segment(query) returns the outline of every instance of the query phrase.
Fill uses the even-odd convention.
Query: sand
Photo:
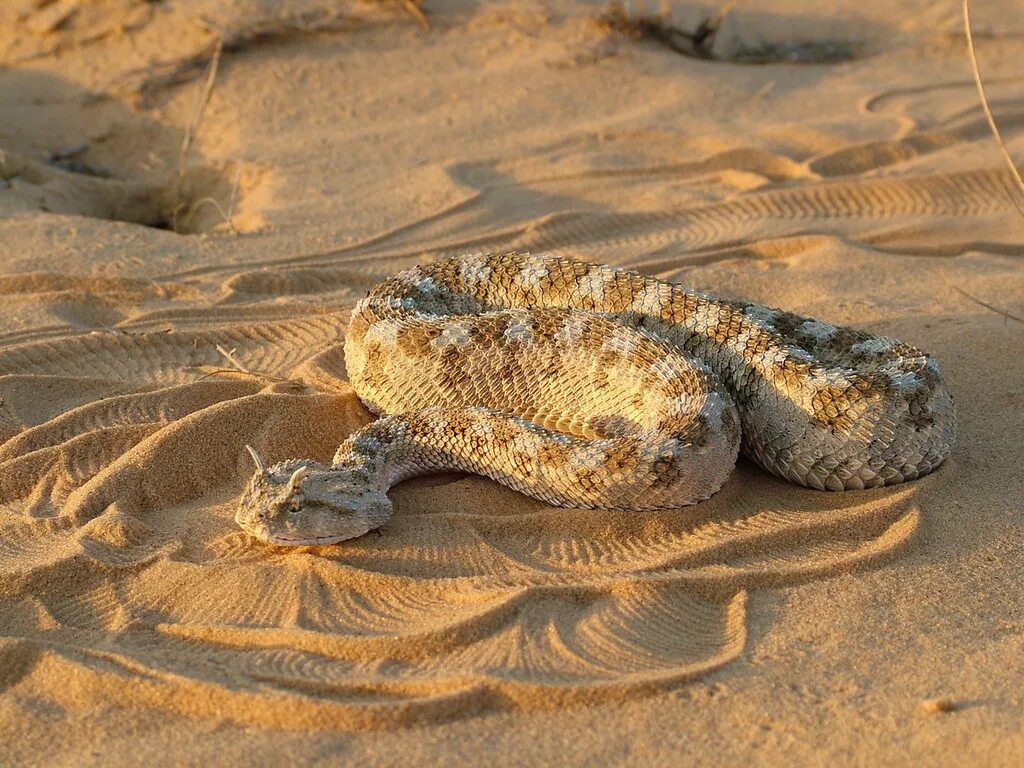
[[[1022,553],[1024,325],[978,303],[1024,315],[1023,219],[1012,204],[1013,181],[979,108],[954,2],[758,2],[734,6],[702,60],[606,21],[604,3],[427,1],[424,21],[401,3],[21,0],[0,6],[0,661],[0,735],[4,765],[269,764],[684,764],[1019,765],[1024,758],[1024,557]],[[790,486],[743,460],[720,494],[696,507],[642,516],[552,508],[480,478],[446,474],[406,482],[392,492],[396,513],[381,531],[338,547],[274,548],[251,539],[233,524],[234,504],[251,470],[245,443],[270,459],[330,456],[339,441],[372,418],[347,385],[341,347],[349,309],[373,282],[404,267],[458,252],[539,249],[638,269],[695,289],[752,300],[897,337],[931,351],[943,367],[962,419],[957,450],[940,472],[907,486],[837,495]],[[1019,3],[995,0],[973,8],[981,68],[1011,151],[1023,159]],[[669,2],[675,24],[691,30],[710,9]]]

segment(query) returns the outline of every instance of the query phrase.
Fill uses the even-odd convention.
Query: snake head
[[[265,542],[281,545],[326,545],[361,536],[384,523],[391,514],[392,505],[384,492],[368,486],[365,479],[348,468],[335,469],[310,460],[288,460],[267,468],[250,447],[257,468],[240,499],[235,519],[239,526],[251,535]]]

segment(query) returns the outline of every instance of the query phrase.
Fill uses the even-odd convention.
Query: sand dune
[[[892,4],[868,2],[854,12],[783,1],[731,12],[718,51],[800,51],[787,36],[849,36],[859,54],[847,62],[758,65],[696,60],[598,24],[600,3],[427,3],[429,31],[397,3],[198,3],[14,4],[0,14],[0,235],[0,730],[17,764],[233,761],[313,760],[547,762],[806,761],[1016,764],[1021,755],[1020,456],[1024,336],[1020,325],[971,299],[1021,315],[1024,286],[1019,260],[1024,224],[1013,204],[1014,183],[992,142],[956,35],[957,3],[905,3],[894,26]],[[835,495],[792,486],[743,461],[720,493],[697,507],[640,515],[552,508],[478,477],[443,475],[406,482],[392,492],[396,513],[381,531],[335,547],[273,548],[236,527],[233,506],[251,470],[246,443],[272,461],[304,455],[326,461],[344,437],[373,418],[347,385],[342,345],[349,309],[379,279],[411,264],[465,251],[540,249],[639,269],[711,293],[742,297],[899,337],[931,351],[942,364],[962,418],[960,445],[943,470],[908,486]],[[1020,149],[1020,79],[1007,58],[1020,40],[985,37],[991,98],[1013,149]],[[195,113],[213,28],[229,40],[201,122]],[[979,22],[1000,29],[1015,19],[1011,2]],[[190,131],[196,143],[182,166],[179,152]]]

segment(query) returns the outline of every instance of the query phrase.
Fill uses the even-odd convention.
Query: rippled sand
[[[0,732],[13,764],[57,764],[318,761],[545,763],[783,762],[1017,764],[1024,749],[1020,438],[1024,409],[1024,325],[997,313],[1024,314],[1023,221],[1013,204],[1014,183],[988,132],[958,32],[959,3],[757,3],[731,11],[712,50],[722,60],[742,51],[807,52],[806,41],[854,41],[850,61],[751,64],[698,60],[600,23],[601,3],[426,3],[428,31],[400,3],[25,1],[0,8],[0,365]],[[395,514],[381,531],[336,547],[274,548],[251,539],[233,524],[234,504],[252,470],[246,443],[272,461],[301,455],[326,460],[345,436],[371,419],[346,382],[342,343],[349,310],[372,283],[408,265],[458,252],[510,249],[544,250],[638,269],[700,290],[757,301],[898,337],[932,352],[943,366],[962,420],[955,456],[935,475],[902,487],[837,495],[793,487],[743,460],[721,493],[697,507],[643,515],[556,509],[477,477],[439,474],[394,489]],[[975,9],[980,57],[999,122],[1020,157],[1019,57],[1024,16],[1009,1]],[[198,112],[216,28],[226,37],[207,104]],[[677,3],[675,21],[692,27],[693,9]]]

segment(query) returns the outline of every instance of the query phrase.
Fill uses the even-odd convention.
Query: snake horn
[[[309,471],[307,467],[301,467],[296,470],[290,478],[288,484],[289,491],[293,491],[297,489],[299,484],[303,478],[307,475]]]
[[[265,463],[253,447],[247,444],[245,447],[249,453],[253,460],[259,473],[266,474],[266,468]]]

